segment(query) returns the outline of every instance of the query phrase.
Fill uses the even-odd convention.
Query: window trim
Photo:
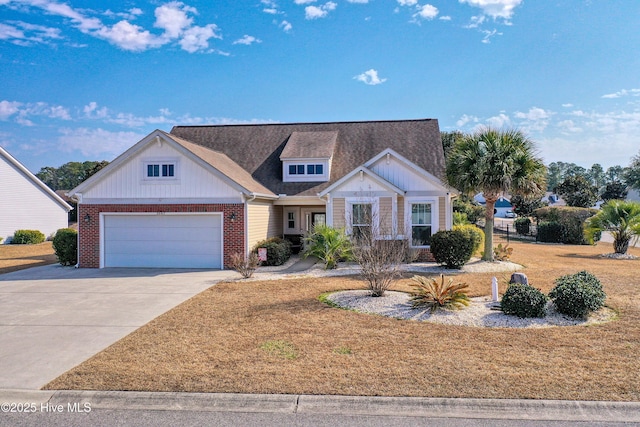
[[[180,166],[179,159],[173,158],[151,158],[142,160],[142,181],[149,183],[175,182],[179,180]],[[158,170],[158,176],[149,176],[148,173],[151,166],[157,166]],[[167,168],[167,175],[163,175],[163,169]],[[173,175],[168,175],[171,168],[173,171]]]
[[[431,224],[415,224],[420,226],[431,225],[431,235],[435,234],[439,229],[439,218],[438,214],[439,210],[439,201],[437,197],[409,197],[405,199],[405,222],[406,234],[410,248],[422,249],[426,249],[430,248],[430,245],[413,246],[413,227],[414,225],[412,221],[412,205],[419,204],[427,204],[431,205]]]
[[[352,236],[353,234],[353,205],[364,204],[370,204],[371,208],[372,224],[371,224],[373,236],[376,240],[380,238],[379,232],[380,228],[379,207],[379,197],[347,197],[345,200],[345,227],[347,235]]]
[[[327,159],[296,159],[283,161],[283,182],[325,182],[329,180],[329,163]],[[319,167],[322,171],[322,173],[315,173]]]

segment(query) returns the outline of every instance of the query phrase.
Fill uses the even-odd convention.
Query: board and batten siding
[[[386,158],[379,160],[369,168],[378,175],[397,187],[409,192],[431,190],[442,191],[435,188],[434,184],[425,179],[425,177],[410,168],[405,164],[394,157],[390,156],[388,162]]]
[[[283,233],[282,226],[282,206],[275,206],[271,203],[247,202],[247,251],[251,250],[256,243],[271,237],[281,237]]]
[[[228,201],[241,201],[240,192],[193,160],[179,152],[168,143],[160,144],[154,142],[138,153],[116,170],[112,171],[110,178],[99,181],[96,185],[83,192],[83,203],[89,203],[93,200],[109,204],[109,200],[136,199],[152,199],[156,201],[160,199],[188,199],[192,200],[205,199],[209,201],[213,199]],[[175,178],[164,178],[146,179],[146,162],[176,162]]]
[[[16,230],[23,229],[38,230],[48,237],[54,234],[58,229],[68,227],[68,214],[67,210],[29,177],[2,156],[0,156],[0,237],[4,240],[0,243],[8,243]]]

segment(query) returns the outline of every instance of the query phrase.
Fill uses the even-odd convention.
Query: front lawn
[[[42,265],[53,264],[57,262],[57,258],[54,252],[51,241],[47,241],[39,244],[28,244],[22,245],[4,244],[0,244],[0,274],[1,274]]]
[[[531,283],[548,293],[557,277],[585,269],[595,274],[602,282],[608,296],[606,304],[618,312],[618,320],[594,326],[555,327],[539,329],[475,328],[400,320],[333,308],[319,301],[318,296],[326,291],[363,288],[363,283],[355,278],[332,278],[220,283],[146,325],[47,385],[48,389],[127,390],[206,392],[317,394],[497,398],[560,399],[640,401],[640,261],[602,259],[599,254],[612,251],[610,243],[596,246],[569,246],[511,242],[514,248],[513,261],[523,265]],[[455,278],[470,284],[471,296],[490,295],[492,274],[464,274]],[[497,273],[503,293],[508,274]],[[407,279],[392,288],[396,290],[409,290]],[[629,251],[640,256],[640,248]]]

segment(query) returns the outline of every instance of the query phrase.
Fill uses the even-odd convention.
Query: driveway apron
[[[50,265],[0,275],[0,371],[0,389],[37,389],[153,319],[221,280],[237,277],[234,271],[157,269],[78,269],[56,265]]]

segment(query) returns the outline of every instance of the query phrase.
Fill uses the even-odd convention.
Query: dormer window
[[[323,182],[329,180],[331,163],[338,135],[338,131],[312,131],[310,132],[293,132],[290,136],[281,154],[280,158],[283,163],[283,182]]]

